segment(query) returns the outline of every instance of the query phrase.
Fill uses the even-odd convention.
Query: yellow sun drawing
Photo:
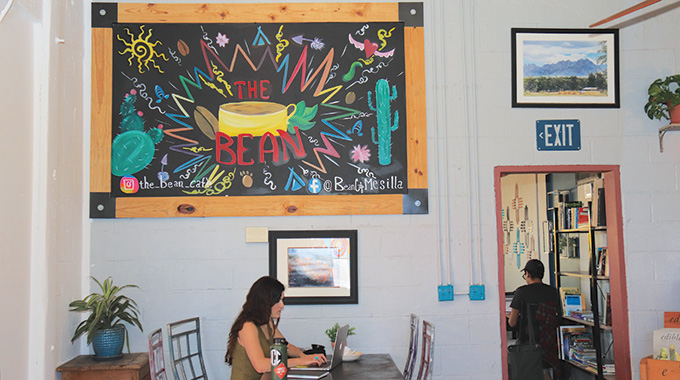
[[[140,74],[144,73],[143,66],[149,71],[149,61],[160,73],[164,73],[154,60],[154,58],[161,58],[168,62],[168,58],[165,57],[163,53],[157,53],[154,49],[155,45],[162,44],[159,40],[153,43],[149,42],[149,38],[152,36],[151,29],[149,29],[147,37],[143,39],[144,29],[144,25],[141,24],[139,36],[135,39],[135,37],[126,27],[125,30],[130,37],[130,42],[127,41],[119,36],[116,37],[126,45],[126,49],[118,54],[123,55],[130,52],[131,54],[128,60],[130,66],[132,66],[132,59],[137,58],[139,72]]]

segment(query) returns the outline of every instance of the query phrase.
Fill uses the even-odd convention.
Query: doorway
[[[608,290],[611,301],[611,335],[615,346],[613,357],[616,364],[616,379],[631,380],[631,372],[628,313],[621,209],[620,171],[617,165],[562,165],[558,166],[497,166],[494,171],[494,181],[496,197],[496,212],[499,288],[499,302],[501,330],[503,373],[503,379],[508,380],[507,357],[508,334],[506,332],[506,311],[517,281],[512,276],[520,277],[521,262],[531,258],[537,258],[547,263],[545,283],[555,284],[555,254],[549,255],[550,248],[554,242],[555,235],[546,230],[552,223],[547,215],[550,199],[548,192],[557,190],[564,185],[559,183],[562,179],[572,177],[577,179],[573,184],[578,185],[578,179],[594,175],[601,179],[603,191],[602,196],[606,206],[602,211],[601,217],[606,219],[606,244],[608,251],[609,263]],[[588,379],[587,373],[577,369],[570,371],[574,374],[584,373]],[[523,236],[518,236],[520,223],[523,227]],[[564,255],[570,255],[569,249],[565,248]],[[564,241],[567,245],[579,243]]]

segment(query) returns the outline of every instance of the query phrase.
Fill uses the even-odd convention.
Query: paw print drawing
[[[253,177],[252,179],[253,174],[246,170],[246,171],[239,172],[242,177],[242,183],[244,187],[248,188],[252,187],[253,183]]]

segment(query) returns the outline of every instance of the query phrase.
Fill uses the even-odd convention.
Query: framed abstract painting
[[[358,304],[357,267],[357,230],[320,230],[318,231],[269,231],[269,267],[270,275],[283,283],[286,287],[284,303],[288,305],[295,304]]]

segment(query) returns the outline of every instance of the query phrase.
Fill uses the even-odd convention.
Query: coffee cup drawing
[[[222,104],[219,110],[219,131],[231,136],[236,136],[240,134],[249,134],[255,136],[261,136],[268,132],[274,133],[278,130],[287,130],[287,123],[289,119],[296,111],[296,104],[290,104],[286,106],[278,103],[259,101],[244,101]]]

